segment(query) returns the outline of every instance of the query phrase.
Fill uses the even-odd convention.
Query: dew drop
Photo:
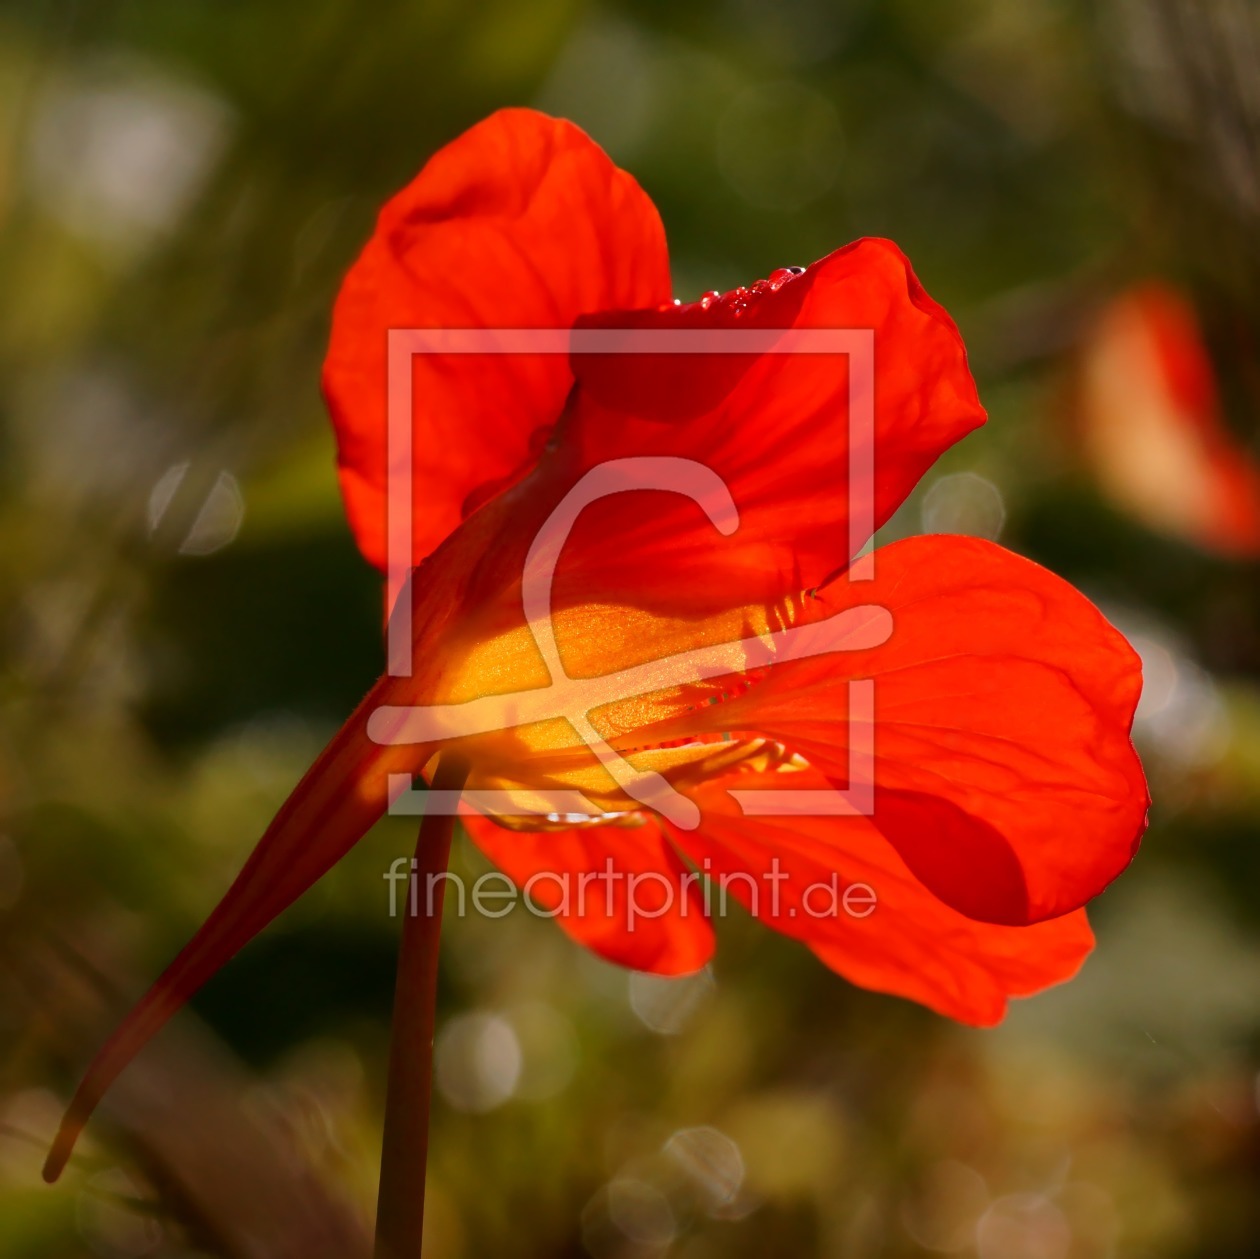
[[[771,291],[777,291],[795,277],[804,273],[804,268],[796,266],[777,268],[765,283]]]

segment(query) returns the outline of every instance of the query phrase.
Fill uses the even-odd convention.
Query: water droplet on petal
[[[778,268],[771,274],[767,281],[763,282],[768,290],[776,292],[797,276],[804,273],[805,268],[796,266]]]

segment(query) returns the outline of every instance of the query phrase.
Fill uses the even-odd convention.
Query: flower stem
[[[426,814],[419,829],[412,874],[415,902],[408,896],[404,911],[392,1019],[374,1259],[420,1259],[428,1146],[439,941],[445,884],[455,818],[452,812]],[[462,758],[448,754],[439,759],[430,790],[460,792],[466,780],[469,766]]]

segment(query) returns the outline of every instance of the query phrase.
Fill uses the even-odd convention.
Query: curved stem
[[[447,869],[455,819],[452,813],[425,815],[419,831],[409,893],[405,901],[392,1020],[374,1259],[419,1259],[421,1252],[430,1109],[439,941]],[[467,778],[468,764],[461,758],[447,754],[439,760],[430,790],[460,792]]]

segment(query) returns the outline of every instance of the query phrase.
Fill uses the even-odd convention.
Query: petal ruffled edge
[[[388,340],[395,329],[570,329],[581,314],[669,302],[669,259],[660,218],[645,191],[574,124],[523,108],[494,113],[433,155],[418,176],[383,207],[375,232],[347,274],[335,305],[322,385],[337,435],[341,487],[352,530],[366,558],[383,571],[388,561],[386,502],[389,479],[403,470],[387,466]],[[449,534],[477,501],[528,470],[560,414],[573,380],[564,354],[510,355],[491,352],[483,354],[416,354],[412,360],[413,426],[413,530],[407,568],[419,562]]]

